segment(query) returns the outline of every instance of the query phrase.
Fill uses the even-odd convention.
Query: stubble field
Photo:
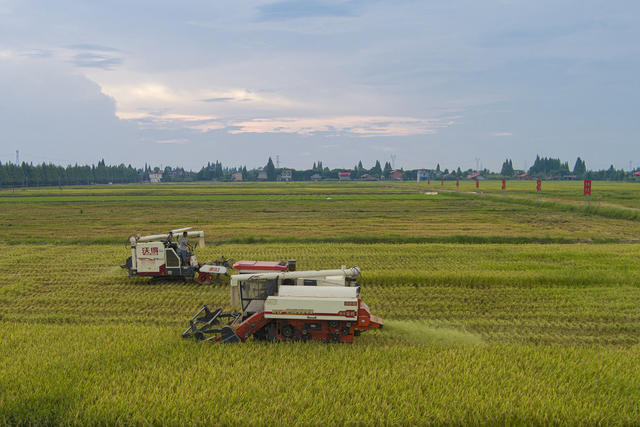
[[[332,423],[635,424],[640,421],[640,244],[640,220],[634,215],[640,200],[635,184],[602,184],[603,202],[584,209],[575,183],[553,183],[538,203],[523,183],[508,183],[510,191],[501,193],[497,182],[481,182],[483,194],[476,194],[471,183],[442,192],[438,186],[380,183],[209,184],[32,189],[0,192],[0,226],[5,230],[0,265],[0,411],[1,423],[236,424]],[[209,345],[179,338],[188,318],[203,304],[230,308],[226,286],[127,279],[119,266],[129,254],[125,241],[133,233],[151,234],[189,225],[205,230],[208,246],[196,251],[201,262],[223,254],[238,259],[297,259],[301,270],[356,265],[363,269],[362,298],[386,323],[384,330],[366,332],[351,345],[308,343]]]

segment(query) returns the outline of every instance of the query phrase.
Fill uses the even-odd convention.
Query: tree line
[[[622,169],[617,169],[612,165],[607,169],[593,171],[587,169],[586,162],[578,156],[571,170],[567,161],[563,162],[559,158],[543,157],[537,155],[533,164],[527,171],[519,170],[514,170],[512,159],[506,159],[503,163],[500,175],[507,177],[512,177],[516,175],[527,174],[533,177],[559,179],[583,179],[606,180],[622,180],[634,178],[635,169],[629,172]]]
[[[263,168],[249,169],[245,166],[231,167],[225,166],[219,161],[209,162],[197,172],[190,171],[180,167],[153,168],[145,164],[144,168],[136,168],[130,165],[106,165],[104,160],[100,160],[96,165],[77,165],[62,166],[51,164],[34,164],[24,162],[18,165],[11,163],[0,163],[0,187],[51,186],[136,183],[149,181],[149,175],[153,173],[162,173],[162,181],[168,182],[217,180],[222,181],[234,181],[234,174],[240,173],[243,181],[255,181],[261,179],[272,181],[278,180],[284,170],[291,170],[293,181],[305,181],[315,179],[338,179],[340,172],[350,172],[352,179],[389,179],[393,170],[392,165],[388,161],[383,164],[378,160],[368,169],[360,161],[352,168],[327,168],[322,161],[315,161],[311,169],[301,170],[286,168],[276,168],[270,157]],[[514,169],[512,159],[505,159],[499,174],[485,169],[481,171],[441,168],[439,163],[435,169],[400,170],[404,180],[416,180],[419,170],[424,170],[427,176],[433,179],[448,179],[463,178],[477,172],[488,178],[514,177],[523,174],[541,178],[565,179],[624,180],[634,178],[633,172],[616,169],[612,165],[607,169],[594,171],[587,169],[586,162],[578,156],[571,170],[568,162],[563,162],[559,158],[543,157],[538,155],[533,164],[527,171]]]

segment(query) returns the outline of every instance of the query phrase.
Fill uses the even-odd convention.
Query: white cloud
[[[513,136],[513,133],[509,132],[493,132],[492,131],[491,136],[500,137],[508,137]]]
[[[340,117],[318,118],[278,118],[272,119],[262,118],[232,123],[233,129],[229,132],[233,134],[246,133],[291,133],[305,135],[324,133],[336,135],[347,134],[364,137],[381,136],[401,136],[435,134],[438,129],[447,127],[453,124],[452,120],[416,118],[411,117],[377,116],[344,116]]]
[[[191,129],[203,132],[225,128],[226,124],[217,117],[212,115],[185,114],[167,113],[133,112],[120,112],[116,114],[118,118],[136,123],[140,128],[161,130],[172,129]]]
[[[175,144],[182,145],[186,144],[190,141],[189,140],[185,138],[179,138],[175,139],[171,139],[157,140],[155,142],[158,144]]]
[[[6,49],[0,49],[0,60],[5,60],[14,58],[15,55],[12,50]]]

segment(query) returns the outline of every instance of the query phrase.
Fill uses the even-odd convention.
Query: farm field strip
[[[512,195],[493,194],[500,183],[483,181],[480,194],[468,194],[474,183],[462,182],[460,193],[434,196],[419,195],[416,183],[172,184],[63,188],[78,201],[46,201],[60,189],[25,189],[27,197],[0,203],[0,226],[4,231],[0,270],[0,424],[145,424],[487,424],[590,424],[635,425],[640,418],[640,245],[634,243],[640,235],[640,221],[623,215],[564,208],[578,183],[542,183],[559,201],[539,204],[528,199],[531,182],[507,184]],[[299,270],[358,265],[363,269],[361,297],[385,322],[384,329],[365,332],[350,346],[318,343],[264,343],[253,341],[236,345],[214,345],[179,338],[189,319],[203,304],[229,309],[229,286],[127,278],[120,266],[131,253],[125,239],[134,233],[153,234],[184,226],[205,230],[208,245],[195,251],[201,263],[224,255],[236,259],[297,260]],[[640,201],[633,184],[596,183],[620,204],[632,206]],[[231,199],[238,193],[247,200],[180,200],[179,195],[195,196],[214,192]],[[324,197],[330,192],[341,192],[342,199]]]
[[[266,244],[262,245],[226,245],[201,249],[197,253],[203,261],[221,254],[248,259],[287,259],[295,255],[300,266],[309,269],[358,264],[363,270],[363,298],[377,314],[389,319],[418,319],[432,326],[445,325],[477,333],[489,342],[512,342],[633,345],[640,342],[640,309],[634,302],[640,300],[640,272],[628,265],[640,255],[640,245],[475,245],[387,244],[359,245],[349,244],[287,245]],[[18,245],[10,248],[0,263],[0,269],[6,272],[0,283],[0,319],[11,322],[74,324],[127,323],[164,325],[178,332],[201,304],[228,308],[228,288],[223,285],[206,286],[193,283],[150,282],[146,279],[128,279],[118,266],[128,254],[126,247],[107,245],[90,246]],[[97,268],[92,262],[98,257],[104,265]],[[58,261],[42,268],[52,257]]]
[[[357,345],[329,346],[318,343],[271,345],[250,343],[240,346],[205,345],[182,341],[165,328],[139,325],[41,325],[35,334],[31,327],[0,322],[0,360],[12,358],[0,373],[0,382],[15,393],[0,395],[0,423],[23,421],[79,424],[83,422],[142,424],[252,424],[259,412],[261,421],[286,424],[322,421],[330,424],[355,423],[388,423],[517,424],[537,421],[559,425],[572,420],[587,424],[634,424],[640,415],[637,403],[640,384],[638,348],[507,345],[414,345],[395,342],[382,344],[366,334]]]
[[[558,211],[545,206],[530,206],[485,199],[481,197],[456,195],[449,198],[401,201],[395,200],[334,200],[274,201],[267,204],[248,201],[196,201],[187,205],[179,201],[113,202],[7,203],[0,211],[0,227],[7,231],[1,239],[17,243],[27,239],[35,243],[51,238],[62,242],[66,239],[73,239],[73,244],[90,243],[101,240],[108,242],[125,242],[129,235],[136,233],[154,233],[185,225],[190,225],[204,230],[209,241],[228,241],[233,239],[306,238],[382,238],[387,239],[395,237],[424,238],[463,236],[502,238],[506,237],[593,240],[631,240],[640,237],[640,221],[630,221],[623,218],[604,218],[579,212]]]
[[[244,195],[295,194],[311,195],[316,194],[345,194],[396,193],[415,192],[418,187],[414,185],[405,185],[395,182],[312,182],[305,182],[219,182],[168,183],[152,184],[148,183],[142,184],[87,185],[67,186],[8,188],[0,189],[0,196],[35,196],[46,195],[50,196],[65,195],[87,196],[102,195],[158,195],[173,196],[182,194],[203,195],[246,194]]]

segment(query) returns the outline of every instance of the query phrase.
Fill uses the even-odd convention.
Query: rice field
[[[117,198],[121,190],[127,197],[148,194],[148,186],[78,187],[72,200],[57,200],[59,189],[32,189],[23,197],[0,201],[0,225],[4,230],[0,272],[0,423],[5,424],[496,424],[637,424],[640,420],[640,250],[637,220],[532,204],[515,195],[508,200],[463,193],[429,198],[404,183],[400,191],[370,184],[323,183],[321,192],[309,185],[269,184],[243,188],[246,199],[233,199],[241,186],[197,184],[151,186],[154,199],[133,200]],[[208,285],[128,279],[120,266],[128,255],[125,239],[133,233],[155,233],[187,224],[205,230],[208,245],[196,251],[201,262],[223,255],[237,259],[297,259],[300,270],[356,265],[363,269],[362,298],[386,323],[383,330],[366,332],[351,345],[303,343],[212,345],[179,338],[189,319],[202,304],[229,309],[227,284]],[[209,194],[226,192],[231,195],[185,202],[178,193]],[[101,192],[112,194],[102,202],[89,195]],[[610,186],[621,194],[631,189]]]

